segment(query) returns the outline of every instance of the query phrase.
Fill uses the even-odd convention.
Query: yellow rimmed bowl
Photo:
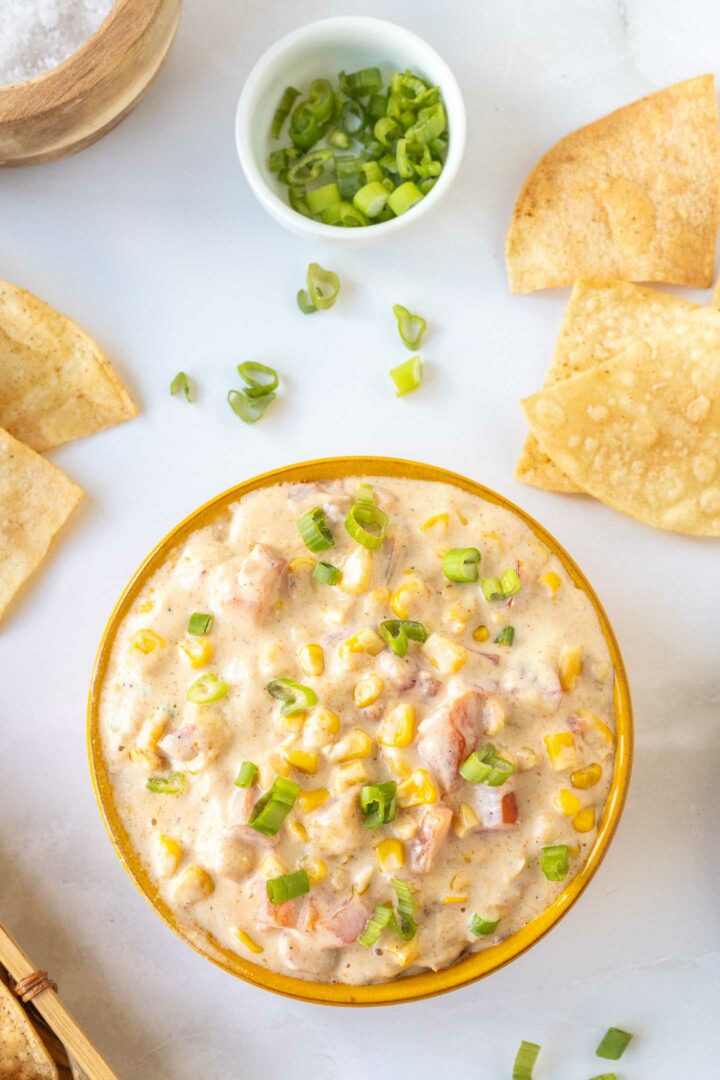
[[[474,481],[441,468],[401,459],[368,456],[327,458],[288,466],[250,479],[213,498],[174,528],[150,553],[132,577],[110,617],[101,640],[93,672],[88,705],[88,751],[96,797],[114,848],[137,887],[175,933],[208,959],[230,973],[254,985],[297,1000],[323,1004],[362,1006],[396,1004],[422,999],[462,987],[506,965],[544,937],[577,900],[597,870],[615,833],[628,791],[633,756],[633,724],[630,692],[625,668],[612,626],[590,583],[564,548],[536,521],[504,497]],[[498,944],[463,958],[444,970],[397,979],[387,983],[362,986],[312,982],[265,970],[220,945],[209,933],[182,928],[143,867],[119,815],[104,758],[100,728],[100,700],[108,663],[119,627],[150,577],[165,563],[171,551],[184,542],[192,532],[220,518],[233,503],[249,492],[281,482],[325,481],[352,476],[368,475],[409,478],[447,483],[516,514],[558,558],[578,588],[588,596],[598,619],[613,663],[615,680],[616,755],[612,782],[595,842],[585,863],[553,903],[538,916]]]

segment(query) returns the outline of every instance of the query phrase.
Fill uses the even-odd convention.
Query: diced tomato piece
[[[516,796],[514,790],[503,796],[501,805],[502,809],[502,820],[504,824],[511,825],[516,823],[518,818],[518,812]]]

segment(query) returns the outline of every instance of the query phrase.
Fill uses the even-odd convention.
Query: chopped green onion
[[[187,700],[193,704],[204,705],[220,700],[228,694],[229,690],[228,684],[221,680],[215,674],[208,673],[199,677],[196,681],[192,683],[187,692]]]
[[[402,128],[396,119],[383,115],[376,122],[373,128],[373,133],[378,142],[386,149],[390,149],[395,141],[402,135]]]
[[[419,621],[397,620],[385,620],[379,624],[380,633],[394,654],[401,658],[406,656],[410,640],[423,644],[427,639],[428,635],[425,626]]]
[[[300,95],[300,91],[289,85],[284,91],[277,107],[274,113],[271,128],[271,137],[276,140],[280,137],[283,125],[287,117],[290,113],[296,100]]]
[[[392,307],[397,321],[399,333],[404,344],[412,351],[419,349],[424,335],[427,329],[427,322],[422,316],[411,314],[403,305],[397,304]]]
[[[387,781],[377,784],[362,786],[360,794],[360,804],[364,817],[364,824],[366,829],[375,829],[394,820],[397,812],[396,791],[396,781]]]
[[[318,309],[323,310],[331,308],[337,299],[340,289],[340,279],[336,273],[324,269],[316,263],[311,263],[308,268],[307,275],[307,286],[312,302]]]
[[[247,386],[244,392],[248,398],[253,399],[263,398],[274,392],[279,384],[278,372],[274,368],[255,362],[244,362],[237,366],[238,373]]]
[[[276,878],[267,880],[266,885],[268,899],[273,904],[283,903],[310,892],[310,882],[307,873],[303,868],[294,872],[280,876]]]
[[[422,193],[412,181],[408,180],[397,188],[389,197],[388,204],[390,208],[396,216],[400,216],[405,213],[417,204],[423,197]]]
[[[633,1037],[632,1034],[617,1028],[611,1027],[606,1032],[596,1050],[596,1056],[610,1060],[619,1060],[623,1054]]]
[[[500,919],[492,920],[486,920],[477,914],[473,914],[469,923],[469,930],[476,936],[487,936],[493,933],[499,923]]]
[[[481,749],[473,751],[461,766],[459,771],[462,777],[469,782],[478,784],[485,783],[493,787],[502,785],[515,771],[514,765],[509,761],[497,755],[495,748],[492,744],[487,744]]]
[[[358,938],[358,943],[365,947],[370,947],[376,944],[379,939],[382,932],[389,924],[393,915],[392,907],[388,905],[379,905],[363,931]]]
[[[358,543],[371,550],[379,549],[384,542],[385,534],[389,521],[388,515],[374,504],[363,502],[357,502],[351,507],[345,519],[345,527],[350,536]],[[366,526],[374,527],[378,532],[369,532]]]
[[[422,380],[422,361],[419,356],[415,356],[390,370],[390,375],[396,387],[396,396],[403,396],[418,388],[421,384]]]
[[[367,183],[375,182],[376,181],[385,185],[386,181],[382,169],[376,160],[371,160],[363,163],[362,167]],[[394,189],[394,184],[390,183],[391,185],[389,189],[385,188],[386,191]]]
[[[191,635],[198,636],[203,636],[207,634],[212,626],[213,618],[211,614],[197,613],[193,613],[190,617],[188,624],[187,632]]]
[[[328,141],[330,145],[338,149],[348,149],[351,144],[351,138],[344,132],[337,128],[328,136]]]
[[[405,941],[410,941],[415,937],[418,928],[414,918],[415,911],[412,890],[407,882],[397,879],[392,879],[391,883],[396,893],[398,902],[391,925],[393,930]]]
[[[270,153],[268,162],[268,166],[271,172],[281,174],[286,172],[299,155],[299,151],[294,148],[283,148],[285,149],[275,150]]]
[[[376,120],[386,115],[387,103],[387,96],[381,93],[373,93],[370,98],[367,111],[372,118]]]
[[[494,578],[484,578],[481,582],[481,586],[484,597],[488,601],[498,601],[506,599],[500,579]]]
[[[301,150],[309,151],[323,137],[323,128],[318,118],[309,107],[306,101],[295,108],[292,114],[288,133],[293,144]]]
[[[506,570],[501,577],[501,586],[505,598],[508,598],[520,592],[522,585],[519,575],[516,570],[511,568]]]
[[[360,102],[356,100],[351,99],[344,102],[340,113],[339,122],[340,129],[347,135],[353,137],[357,137],[367,125],[368,119],[364,108]]]
[[[382,88],[382,76],[378,67],[368,67],[347,75],[344,71],[339,74],[339,84],[342,92],[352,98],[363,97],[378,93]]]
[[[282,715],[289,717],[306,710],[317,704],[318,700],[317,694],[311,688],[285,678],[271,680],[265,688],[272,697],[282,702],[281,711]]]
[[[357,207],[350,203],[341,202],[338,207],[339,213],[339,224],[343,227],[355,227],[366,226],[370,224],[370,219],[365,216]]]
[[[298,306],[303,314],[311,314],[317,312],[318,308],[313,304],[306,290],[302,289],[298,291],[297,300]]]
[[[278,833],[285,819],[294,806],[299,790],[299,785],[290,779],[276,776],[270,791],[263,795],[255,804],[251,812],[248,822],[249,826],[264,835],[273,836]]]
[[[563,881],[567,875],[569,868],[569,851],[566,844],[545,846],[541,849],[540,862],[541,869],[546,878],[551,881]]]
[[[432,189],[436,182],[436,177],[427,177],[422,179],[418,185],[419,189],[422,193],[424,195],[428,194],[431,189]]]
[[[295,186],[290,188],[288,197],[291,207],[304,216],[311,217],[310,212],[305,197],[305,188],[301,186]]]
[[[308,88],[307,107],[321,124],[333,115],[335,105],[335,96],[330,83],[327,79],[315,79],[310,84]]]
[[[242,788],[248,788],[252,787],[258,774],[258,766],[249,761],[244,761],[241,766],[237,777],[233,785]]]
[[[255,423],[262,418],[267,408],[277,396],[273,393],[267,393],[259,397],[251,398],[246,392],[233,389],[228,392],[227,400],[236,415],[246,423]]]
[[[361,187],[353,197],[353,205],[371,219],[377,217],[384,208],[388,198],[388,192],[380,181],[375,180]]]
[[[532,1080],[534,1067],[541,1049],[540,1045],[523,1040],[518,1050],[513,1067],[512,1080]]]
[[[481,560],[481,552],[476,548],[455,548],[448,551],[442,559],[442,571],[448,580],[455,583],[468,583],[477,581],[479,576],[479,564]]]
[[[294,163],[288,170],[288,181],[291,186],[308,183],[318,179],[322,174],[326,166],[333,159],[333,152],[331,148],[313,150],[306,154]]]
[[[298,521],[298,529],[305,545],[314,553],[318,553],[333,547],[335,542],[331,530],[327,524],[325,511],[320,507],[315,507],[302,515]]]
[[[505,626],[498,634],[494,640],[495,644],[506,646],[508,647],[513,645],[515,633],[513,626]]]
[[[604,1073],[591,1078],[591,1080],[618,1080],[617,1074],[613,1073]]]
[[[146,785],[147,789],[154,793],[158,794],[177,795],[183,793],[187,787],[187,780],[186,775],[182,772],[171,772],[164,776],[153,776],[148,779]]]
[[[341,199],[351,199],[364,183],[363,163],[355,157],[349,156],[337,156],[334,163],[335,175]]]
[[[188,402],[192,402],[193,398],[191,385],[188,377],[184,372],[180,371],[175,376],[171,382],[170,387],[171,396],[181,391]]]
[[[336,182],[331,182],[313,191],[308,193],[306,198],[307,204],[312,214],[320,214],[331,206],[340,201],[340,194]]]
[[[428,144],[443,134],[447,126],[447,119],[444,107],[440,101],[435,104],[420,110],[417,121],[406,132],[407,138],[421,143]]]
[[[369,482],[361,482],[358,486],[355,498],[357,503],[367,502],[368,503],[374,503],[374,488]]]
[[[333,586],[337,584],[341,578],[341,572],[339,568],[331,564],[320,561],[316,563],[313,574],[315,580],[322,584]]]

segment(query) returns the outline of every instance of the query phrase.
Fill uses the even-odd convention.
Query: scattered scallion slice
[[[340,290],[340,279],[336,273],[323,269],[318,263],[310,263],[307,272],[307,286],[311,301],[320,310],[326,310],[332,307],[336,301]]]
[[[289,85],[284,91],[273,116],[271,131],[272,138],[276,140],[280,137],[283,125],[286,119],[290,113],[297,98],[300,97],[300,91]]]
[[[209,704],[222,699],[229,693],[229,686],[214,674],[208,673],[199,677],[196,681],[192,683],[187,692],[187,700],[193,704],[202,705]]]
[[[569,851],[566,844],[544,846],[541,850],[540,861],[541,869],[546,878],[551,881],[561,881],[565,879],[569,870]]]
[[[397,895],[397,905],[391,924],[393,930],[405,941],[410,941],[415,937],[418,928],[414,918],[415,908],[412,890],[407,882],[397,879],[392,879],[391,883]]]
[[[251,399],[261,399],[273,393],[279,385],[279,377],[277,372],[274,368],[255,362],[243,362],[237,366],[238,373],[246,384],[245,394]]]
[[[373,503],[363,502],[357,502],[350,509],[345,520],[345,528],[353,540],[371,550],[379,549],[384,542],[385,534],[389,521],[388,515]],[[372,532],[368,528],[378,530]]]
[[[284,777],[276,777],[270,790],[256,802],[251,812],[248,822],[249,826],[264,835],[273,836],[278,833],[285,819],[294,806],[299,790],[299,785],[295,782]]]
[[[534,1067],[541,1049],[540,1045],[523,1040],[518,1050],[513,1067],[512,1080],[532,1080]]]
[[[365,502],[370,503],[374,503],[374,488],[369,482],[361,482],[358,486],[355,499],[357,503],[361,503]]]
[[[341,199],[340,193],[337,185],[334,181],[307,193],[306,198],[307,205],[312,215],[321,214],[330,207],[338,203]]]
[[[393,911],[391,906],[387,905],[379,905],[363,931],[357,939],[359,944],[365,947],[370,947],[376,944],[379,939],[382,932],[389,924],[393,916]]]
[[[318,699],[315,690],[286,678],[272,680],[267,684],[266,689],[273,698],[282,702],[281,709],[282,715],[289,717],[306,710],[317,704]]]
[[[417,621],[397,620],[385,620],[379,624],[380,634],[395,655],[401,658],[407,655],[409,641],[414,641],[423,644],[428,638],[427,630],[423,624]]]
[[[228,392],[227,400],[236,415],[246,423],[250,424],[255,423],[262,418],[267,408],[277,396],[273,393],[265,394],[257,398],[250,398],[246,392],[233,389]]]
[[[499,601],[505,599],[505,595],[503,591],[501,581],[497,578],[483,578],[481,584],[482,591],[484,596],[487,601]]]
[[[163,776],[151,776],[148,780],[146,784],[147,789],[156,794],[178,795],[184,792],[187,787],[187,780],[186,775],[182,772],[171,772]]]
[[[389,196],[388,200],[388,204],[390,208],[396,216],[400,216],[413,208],[416,204],[422,200],[423,195],[413,181],[407,180],[393,191]]]
[[[335,100],[332,87],[328,79],[315,79],[308,86],[307,107],[316,117],[321,124],[334,114]]]
[[[412,351],[419,349],[423,338],[427,330],[427,321],[421,316],[412,314],[403,305],[397,304],[392,307],[396,319],[400,336],[404,344]]]
[[[488,920],[477,914],[473,914],[470,920],[469,925],[470,932],[479,937],[488,936],[493,933],[498,925],[500,920]]]
[[[298,529],[305,545],[314,553],[318,553],[333,547],[335,542],[331,530],[327,524],[325,511],[320,507],[316,507],[302,515],[298,521]]]
[[[495,644],[506,646],[508,647],[513,645],[515,633],[513,626],[504,626],[494,640]]]
[[[422,380],[422,361],[419,356],[415,356],[390,370],[390,375],[395,385],[397,397],[403,396],[420,387]]]
[[[473,751],[463,763],[459,770],[462,777],[469,782],[478,784],[483,782],[492,787],[500,786],[507,781],[515,771],[514,765],[508,760],[497,755],[495,748],[492,744],[487,744],[478,750]]]
[[[308,292],[304,289],[300,289],[297,294],[297,300],[298,306],[302,313],[307,315],[317,312],[318,308],[314,304],[310,298]]]
[[[617,1028],[611,1027],[606,1032],[596,1050],[596,1056],[610,1060],[619,1060],[623,1054],[633,1037],[632,1034]]]
[[[308,875],[304,868],[294,872],[270,879],[266,883],[267,894],[269,901],[273,904],[283,903],[310,892],[310,883]]]
[[[343,71],[339,76],[339,83],[341,91],[350,97],[359,98],[378,93],[382,87],[382,76],[378,67],[368,67],[349,74]]]
[[[448,580],[455,583],[468,583],[477,581],[479,576],[479,564],[481,560],[481,552],[476,548],[455,548],[447,552],[443,558],[442,565],[442,571]]]
[[[338,584],[341,578],[341,572],[339,568],[331,564],[320,561],[314,566],[313,576],[315,580],[322,584],[333,586]]]
[[[208,633],[212,625],[213,619],[212,615],[203,613],[193,613],[190,617],[187,630],[188,634],[196,636],[204,636]]]
[[[244,761],[241,766],[237,777],[233,785],[242,788],[248,788],[252,787],[258,774],[258,767],[252,762],[248,761]]]
[[[381,783],[362,786],[360,794],[360,804],[364,819],[365,828],[374,829],[389,823],[395,819],[397,811],[396,792],[396,781],[387,781]]]
[[[370,219],[375,218],[383,211],[388,199],[388,191],[380,180],[373,180],[362,187],[356,192],[353,198],[353,205]]]
[[[509,568],[502,575],[500,580],[503,593],[506,599],[520,592],[522,587],[522,583],[518,573],[515,569]]]
[[[188,402],[193,402],[193,396],[190,381],[185,372],[179,371],[175,376],[171,382],[170,387],[171,394],[174,395],[180,392],[184,394],[185,397]]]

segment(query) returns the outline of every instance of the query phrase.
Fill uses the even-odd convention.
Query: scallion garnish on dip
[[[174,377],[170,385],[170,391],[172,395],[179,393],[183,394],[188,402],[192,402],[194,399],[189,378],[185,372],[179,371]]]
[[[265,835],[272,836],[276,835],[282,826],[288,814],[295,804],[299,790],[299,785],[293,781],[284,777],[276,776],[271,789],[256,802],[251,812],[248,823],[250,827]]]
[[[397,397],[403,396],[418,388],[422,382],[422,360],[420,356],[415,356],[390,370],[390,375],[395,385]]]
[[[535,1064],[541,1049],[540,1045],[523,1040],[520,1045],[514,1063],[512,1076],[513,1080],[532,1080]]]

